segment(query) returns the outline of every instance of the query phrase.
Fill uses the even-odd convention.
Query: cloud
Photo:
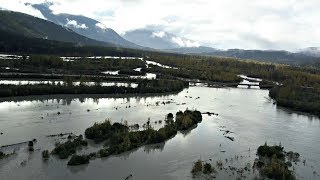
[[[106,28],[107,30],[107,26],[101,23],[96,23],[95,25],[101,29],[105,30]]]
[[[282,49],[289,50],[298,49],[310,46],[320,46],[320,0],[270,0],[266,1],[258,0],[182,0],[178,1],[166,0],[151,1],[147,0],[92,0],[89,4],[87,0],[52,0],[56,3],[50,7],[55,14],[60,13],[81,14],[97,20],[120,33],[131,30],[153,26],[162,27],[158,31],[175,34],[180,37],[193,40],[200,43],[224,49],[229,48],[262,49]],[[1,3],[0,7],[25,12],[41,17],[38,11],[20,5],[29,0],[0,0],[7,2]],[[38,2],[41,0],[30,0],[31,3]],[[182,43],[177,38],[176,42]]]
[[[80,24],[82,23],[77,24],[79,23],[75,20],[69,20],[67,17],[66,21],[68,22],[64,25],[68,27],[72,26],[79,29],[87,29],[89,28],[85,25],[87,24]]]
[[[177,44],[181,47],[198,47],[201,45],[197,42],[194,42],[190,40],[179,38],[181,37],[173,37],[171,38],[172,42],[173,42]]]
[[[166,33],[162,31],[157,31],[159,32],[154,32],[152,33],[152,37],[157,37],[162,38],[167,35],[166,34]]]
[[[12,1],[8,0],[1,0],[0,7],[0,9],[7,10],[11,10],[20,12],[28,14],[42,19],[46,19],[39,10],[36,9],[32,7],[25,4],[26,3],[25,1],[21,1],[13,0]],[[34,0],[35,3],[43,2],[40,0],[41,1]],[[5,1],[7,2],[4,2]]]

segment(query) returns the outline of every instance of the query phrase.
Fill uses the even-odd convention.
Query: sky
[[[121,34],[123,34],[127,31],[149,27],[155,27],[160,31],[176,34],[175,35],[193,40],[202,45],[223,49],[237,48],[242,49],[262,49],[295,50],[307,47],[320,47],[320,0],[180,0],[178,1],[170,0],[68,0],[52,0],[54,3],[51,8],[55,14],[64,13],[83,15],[97,20]],[[0,0],[0,7],[7,9],[31,14],[38,17],[43,18],[40,12],[30,7],[24,5],[25,2],[34,3],[40,3],[44,0]]]

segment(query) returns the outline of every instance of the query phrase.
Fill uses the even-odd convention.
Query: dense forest
[[[145,67],[145,63],[139,59],[123,59],[113,58],[105,59],[103,58],[99,59],[85,58],[85,57],[78,59],[68,61],[64,61],[61,57],[50,55],[30,55],[29,59],[25,56],[21,59],[4,59],[0,61],[0,67],[9,67],[12,69],[19,69],[19,73],[54,73],[63,74],[84,75],[95,74],[97,75],[104,71],[117,70],[122,70],[123,74],[129,74],[128,70],[140,67]],[[4,69],[0,71],[5,71]]]
[[[269,93],[270,97],[271,97],[276,100],[277,104],[281,106],[289,108],[294,110],[311,113],[320,116],[320,89],[314,88],[303,87],[295,86],[291,86],[287,85],[289,86],[278,86],[271,89]]]

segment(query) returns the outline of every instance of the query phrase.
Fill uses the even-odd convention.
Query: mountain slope
[[[60,26],[48,21],[38,18],[25,14],[17,12],[0,10],[0,30],[1,30],[15,34],[19,34],[28,37],[39,38],[58,41],[75,43],[80,46],[84,45],[107,46],[114,46],[114,44],[97,41],[80,35],[76,33],[70,29]]]
[[[174,35],[163,31],[159,31],[147,29],[136,29],[138,30],[134,30],[126,32],[123,36],[126,39],[139,45],[156,49],[170,49],[184,47],[193,47],[200,46],[196,42],[183,38]]]
[[[141,57],[144,51],[141,50],[129,49],[118,47],[89,46],[78,46],[73,43],[57,41],[38,38],[24,36],[23,34],[18,34],[6,31],[0,30],[0,53],[17,54],[23,55],[34,54],[48,54],[66,56],[103,56],[107,55],[112,56],[137,57]]]
[[[67,27],[71,29],[77,33],[90,38],[100,41],[102,41],[118,45],[125,47],[134,48],[143,48],[133,43],[128,41],[123,38],[112,29],[107,27],[99,21],[83,16],[79,15],[63,14],[53,14],[50,6],[54,4],[46,2],[48,3],[34,4],[25,4],[31,6],[34,8],[39,10],[47,20],[51,21],[56,24]]]

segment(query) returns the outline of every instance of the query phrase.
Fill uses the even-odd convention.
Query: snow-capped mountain
[[[36,9],[40,11],[45,18],[49,21],[51,21],[56,24],[67,27],[71,29],[75,32],[81,35],[100,41],[111,43],[125,47],[134,48],[142,48],[134,43],[128,41],[123,38],[112,29],[107,27],[102,23],[96,20],[83,16],[79,15],[65,14],[54,14],[50,8],[54,4],[49,2],[45,2],[47,3],[35,4],[26,3],[25,6],[31,6]]]
[[[185,47],[198,47],[201,45],[200,44],[194,41],[185,38],[179,37],[173,34],[168,33],[160,30],[144,29],[138,29],[136,30],[128,31],[122,36],[126,39],[132,42],[141,46],[148,47],[156,49],[169,49]]]

